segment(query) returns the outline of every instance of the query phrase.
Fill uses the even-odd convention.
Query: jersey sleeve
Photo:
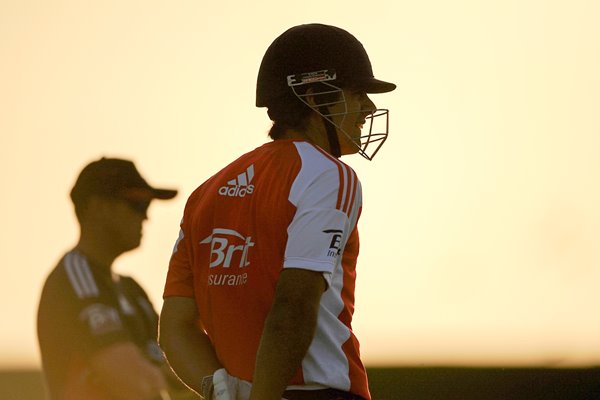
[[[286,247],[284,262],[284,268],[299,268],[322,272],[328,283],[342,253],[350,233],[354,228],[357,219],[356,215],[360,206],[360,186],[353,170],[342,163],[322,157],[313,160],[303,160],[303,166],[290,191],[290,202],[296,206],[296,213],[288,229],[288,239]]]
[[[186,218],[184,214],[184,219],[181,221],[179,235],[174,246],[170,261],[164,290],[163,294],[163,298],[175,296],[186,297],[194,297],[194,292],[192,268],[192,262],[190,259],[189,239],[186,235]]]

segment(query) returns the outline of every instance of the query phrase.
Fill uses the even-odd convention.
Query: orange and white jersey
[[[321,299],[316,332],[300,369],[290,384],[290,388],[338,388],[370,399],[365,369],[359,357],[359,344],[350,327],[354,307],[355,269],[359,246],[357,224],[362,204],[361,186],[354,171],[347,165],[308,142],[296,140],[278,140],[266,144],[242,156],[209,179],[192,193],[186,205],[179,235],[169,266],[164,296],[182,296],[195,298],[203,328],[210,338],[221,362],[230,375],[251,382],[264,322],[273,302],[276,284],[282,268],[299,268],[321,272],[329,284]]]

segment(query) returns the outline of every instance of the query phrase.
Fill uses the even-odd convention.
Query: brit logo
[[[221,228],[214,228],[211,235],[202,240],[199,244],[206,244],[210,243],[211,261],[209,266],[211,269],[217,267],[229,268],[234,264],[241,268],[249,266],[248,257],[249,248],[255,246],[250,237],[245,237],[234,230]]]
[[[254,166],[253,164],[248,167],[246,171],[240,174],[234,179],[227,182],[227,185],[220,187],[217,193],[222,196],[235,197],[244,197],[253,193],[255,186],[251,184],[251,182],[254,176]]]
[[[328,229],[323,231],[323,233],[327,233],[332,235],[327,255],[330,257],[335,257],[341,254],[341,242],[343,230],[332,229]]]
[[[99,303],[94,303],[82,310],[79,316],[80,319],[87,323],[91,331],[95,335],[102,335],[122,329],[122,322],[118,312],[115,308]]]
[[[249,250],[255,244],[250,237],[245,237],[234,230],[222,228],[214,228],[211,234],[200,242],[200,244],[210,244],[210,259],[208,281],[208,286],[239,286],[244,285],[248,282],[249,276],[246,268],[250,263],[248,260]],[[228,269],[232,266],[237,266],[238,268],[232,269]]]

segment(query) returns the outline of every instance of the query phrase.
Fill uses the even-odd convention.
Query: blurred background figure
[[[47,389],[52,400],[168,399],[170,390],[183,389],[167,367],[157,342],[157,315],[145,291],[133,278],[117,274],[112,269],[113,262],[118,256],[139,246],[142,238],[142,224],[147,218],[147,209],[153,199],[170,200],[178,194],[176,190],[154,188],[147,183],[130,160],[102,158],[87,165],[81,172],[71,192],[71,196],[80,228],[80,236],[77,245],[63,256],[46,280],[39,305],[37,331]]]

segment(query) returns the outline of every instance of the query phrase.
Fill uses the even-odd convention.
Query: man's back
[[[352,169],[308,142],[292,140],[277,140],[244,155],[219,172],[198,188],[190,197],[186,206],[180,238],[171,262],[164,296],[195,297],[201,320],[212,341],[220,360],[231,375],[251,381],[265,319],[271,307],[275,289],[282,268],[299,268],[322,272],[329,286],[322,299],[315,338],[293,383],[313,387],[338,387],[346,390],[353,386],[366,388],[366,377],[358,356],[358,345],[350,329],[354,298],[354,271],[358,249],[357,221],[361,205],[360,185]]]

